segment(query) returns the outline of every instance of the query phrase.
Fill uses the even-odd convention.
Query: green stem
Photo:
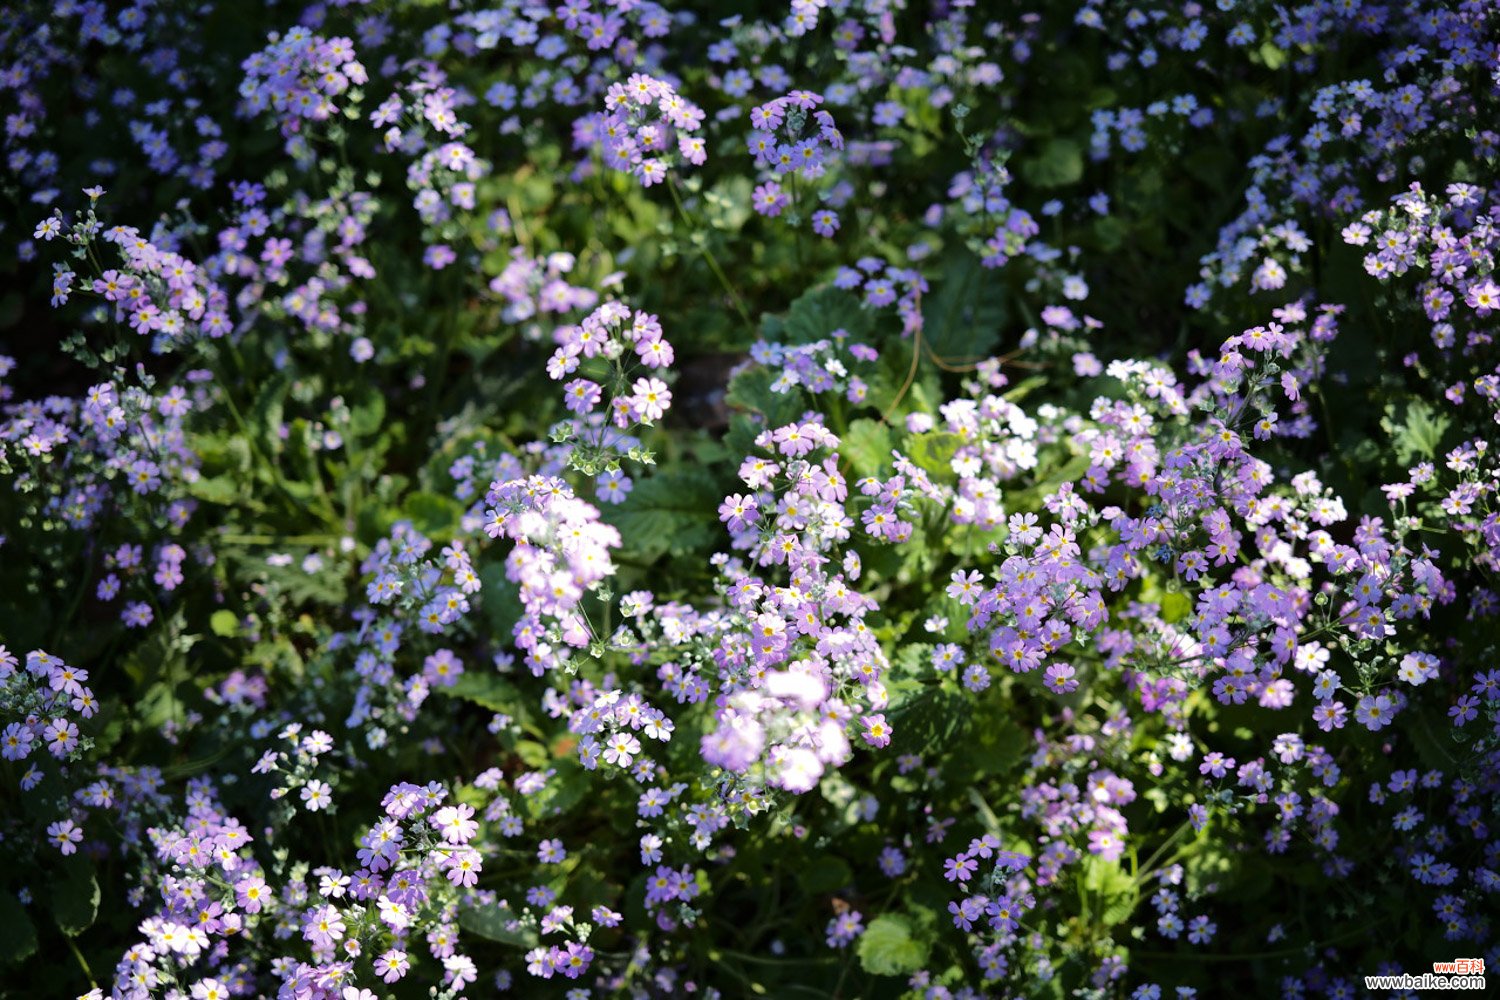
[[[1185,820],[1173,833],[1167,840],[1162,843],[1139,870],[1135,877],[1136,888],[1138,892],[1144,881],[1154,872],[1153,866],[1171,846],[1175,844],[1191,827],[1191,820]]]
[[[756,325],[751,320],[740,296],[710,248],[706,237],[698,248],[711,269],[730,298],[737,313],[751,335],[757,335]],[[669,174],[668,186],[678,212],[692,233],[697,233],[696,224],[687,211],[681,199],[675,180]]]
[[[329,534],[311,534],[289,535],[263,534],[225,533],[216,537],[220,544],[253,546],[258,545],[334,545],[340,541],[340,536]]]
[[[98,984],[87,961],[77,946],[73,938],[66,934],[64,938],[69,948],[87,977],[89,984],[91,988],[98,988]]]

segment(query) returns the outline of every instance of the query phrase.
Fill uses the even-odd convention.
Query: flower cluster
[[[767,217],[780,216],[789,203],[794,205],[791,221],[795,224],[806,214],[818,236],[832,237],[838,229],[841,222],[835,209],[853,194],[846,186],[824,196],[832,207],[815,210],[802,207],[803,185],[811,186],[828,173],[829,161],[845,148],[843,137],[829,112],[817,108],[824,100],[821,95],[806,91],[794,91],[751,109],[750,121],[754,129],[746,143],[755,163],[767,176],[753,193],[752,203],[756,212]]]
[[[679,161],[700,166],[708,159],[705,138],[694,134],[700,130],[704,120],[704,111],[681,96],[671,83],[642,73],[635,73],[625,83],[612,84],[605,95],[605,112],[595,126],[601,140],[606,165],[629,174],[647,188],[667,179],[670,169]]]
[[[553,477],[535,476],[492,484],[484,499],[487,507],[484,531],[491,539],[504,537],[517,543],[506,560],[506,576],[518,586],[524,613],[514,626],[515,643],[535,676],[557,669],[567,669],[573,650],[588,648],[599,640],[585,615],[581,602],[615,571],[609,553],[621,543],[619,531],[600,520],[598,509],[575,496],[566,481]]]
[[[304,122],[329,122],[342,110],[336,102],[368,82],[368,72],[357,58],[352,40],[345,37],[325,38],[299,26],[283,33],[271,32],[265,47],[245,60],[242,66],[245,76],[239,88],[242,113],[249,117],[268,110],[275,112],[282,136],[288,139],[288,151],[300,157],[311,156],[304,132]]]
[[[385,994],[815,995],[1192,997],[1212,990],[1202,959],[1244,958],[1245,992],[1353,996],[1348,970],[1413,971],[1437,942],[1496,963],[1500,770],[1500,376],[1493,334],[1500,307],[1500,96],[1495,3],[1432,0],[1002,5],[802,0],[723,18],[646,1],[192,6],[60,0],[16,5],[0,26],[0,244],[0,621],[0,700],[0,962],[18,978],[133,1000],[373,1000]]]

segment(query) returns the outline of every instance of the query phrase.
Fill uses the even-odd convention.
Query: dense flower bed
[[[1500,956],[1493,920],[1500,888],[1500,459],[1500,276],[1500,8],[1487,0],[1008,2],[881,0],[665,6],[646,0],[332,0],[316,3],[19,0],[0,18],[0,269],[0,997],[360,1000],[415,996],[1160,997],[1364,995],[1364,977]]]

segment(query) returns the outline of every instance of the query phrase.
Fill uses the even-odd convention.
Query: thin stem
[[[730,298],[737,313],[749,332],[754,336],[758,332],[746,309],[740,296],[714,255],[705,238],[698,248],[711,269]],[[691,232],[697,232],[696,224],[688,212],[680,196],[675,180],[669,174],[668,186],[677,210]]]
[[[64,938],[69,948],[87,977],[90,987],[96,989],[98,988],[98,984],[87,961],[77,946],[72,936],[66,934]]]
[[[881,417],[881,423],[888,425],[890,418],[910,388],[914,381],[922,357],[922,331],[919,326],[914,332],[913,353],[912,361],[904,382]]]

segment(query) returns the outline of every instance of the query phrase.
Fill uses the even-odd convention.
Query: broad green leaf
[[[1084,170],[1083,150],[1076,141],[1062,137],[1055,137],[1047,141],[1036,155],[1022,160],[1020,166],[1022,176],[1029,183],[1037,187],[1045,188],[1058,187],[1076,183],[1082,178]]]
[[[37,936],[28,912],[12,892],[0,893],[0,963],[19,963],[37,950]]]
[[[523,611],[519,596],[519,587],[507,577],[504,562],[486,561],[479,565],[478,572],[481,582],[481,608],[491,630],[495,633],[508,636],[521,616]]]
[[[221,506],[233,506],[246,498],[243,481],[229,475],[200,478],[188,484],[187,488],[189,493],[196,498],[205,502]]]
[[[424,535],[445,537],[452,534],[464,512],[461,505],[450,497],[431,492],[421,491],[408,496],[402,506],[402,513]]]
[[[238,618],[234,613],[226,609],[221,609],[214,612],[210,618],[210,629],[216,635],[222,637],[231,637],[237,634],[239,626]]]
[[[952,478],[951,462],[958,449],[963,445],[963,438],[956,434],[942,431],[932,431],[908,436],[906,443],[906,453],[915,464],[942,480]]]
[[[1161,614],[1162,619],[1169,624],[1174,624],[1187,616],[1192,611],[1192,600],[1188,595],[1180,591],[1172,591],[1165,594],[1160,600]]]
[[[712,478],[699,468],[682,467],[670,473],[659,474],[638,483],[623,503],[604,510],[604,517],[620,530],[626,548],[649,558],[668,553],[676,555],[686,554],[710,547],[716,540],[717,521],[715,512],[722,498]]]
[[[996,280],[994,272],[985,268],[975,255],[963,247],[956,247],[945,255],[931,295],[923,300],[923,341],[926,351],[943,365],[952,368],[970,365],[989,357],[999,343],[1008,315],[1004,284]]]
[[[891,448],[891,432],[889,427],[874,420],[862,418],[852,422],[842,438],[838,452],[850,462],[850,470],[855,478],[877,474],[889,463]]]
[[[435,689],[436,693],[469,701],[492,711],[515,715],[524,711],[525,703],[515,685],[506,679],[485,669],[480,665],[473,669],[466,669],[451,686],[440,686]]]
[[[1444,435],[1452,423],[1451,417],[1438,411],[1426,400],[1413,398],[1401,403],[1389,403],[1380,422],[1383,430],[1390,436],[1397,460],[1403,467],[1434,458]]]
[[[804,889],[811,894],[831,893],[843,888],[851,882],[853,874],[848,864],[840,858],[823,853],[814,863],[802,867],[798,874],[798,880]]]
[[[910,974],[923,967],[927,960],[928,946],[913,936],[913,923],[908,917],[898,914],[885,914],[873,920],[860,938],[857,951],[863,969],[873,975],[897,976]]]
[[[846,290],[826,286],[806,293],[795,300],[784,315],[764,317],[761,331],[765,338],[776,343],[800,345],[831,338],[840,330],[855,340],[865,337],[873,327],[872,318],[857,296]]]
[[[538,934],[534,928],[521,925],[509,908],[494,905],[485,907],[461,907],[458,914],[458,922],[462,930],[496,942],[524,949],[534,948],[538,942]]]
[[[248,417],[251,432],[257,434],[273,456],[281,450],[280,428],[283,420],[283,406],[290,382],[290,376],[284,372],[278,372],[263,385],[251,408]]]
[[[1135,906],[1137,897],[1134,881],[1123,869],[1119,862],[1107,860],[1097,855],[1091,855],[1084,864],[1084,888],[1096,898],[1102,906],[1101,918],[1106,925],[1111,926],[1121,923],[1129,917]]]
[[[571,810],[592,793],[598,793],[591,776],[578,762],[575,755],[563,758],[553,757],[549,752],[547,757],[555,771],[540,791],[526,798],[526,804],[532,816],[538,819],[556,816]]]
[[[893,740],[903,751],[931,755],[940,754],[957,743],[968,732],[971,717],[969,703],[965,698],[936,686],[932,686],[902,700],[891,708],[890,713],[894,733]]]
[[[70,866],[65,877],[53,885],[52,904],[53,911],[59,930],[71,937],[81,934],[92,925],[97,915],[100,898],[100,889],[91,867],[87,862]]]
[[[386,402],[383,394],[378,391],[372,391],[356,405],[351,408],[349,427],[350,434],[357,438],[365,438],[373,435],[380,430],[385,420],[386,412]]]
[[[738,374],[730,382],[725,399],[729,406],[765,416],[765,426],[775,428],[797,420],[808,406],[805,394],[796,387],[786,392],[775,392],[770,388],[776,376],[765,367],[757,364]],[[753,440],[754,432],[748,437]]]

